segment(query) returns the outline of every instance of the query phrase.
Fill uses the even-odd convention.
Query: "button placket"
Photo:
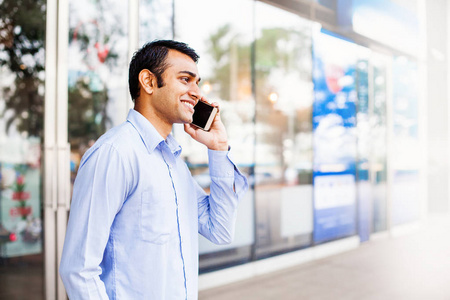
[[[184,244],[182,236],[181,223],[182,225],[181,217],[179,201],[179,198],[177,194],[176,184],[177,178],[177,173],[173,172],[176,162],[175,158],[166,143],[161,147],[161,152],[163,159],[167,166],[169,175],[172,182],[173,188],[175,195],[176,213],[178,225],[178,232],[180,243],[180,251],[183,268],[184,276],[185,280],[186,296],[187,298],[187,282],[186,269],[185,252],[183,248]]]

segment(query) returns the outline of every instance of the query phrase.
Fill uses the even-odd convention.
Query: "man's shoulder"
[[[117,152],[121,156],[126,156],[129,151],[133,151],[140,141],[139,135],[134,128],[129,122],[125,122],[113,128],[102,135],[86,153],[84,158],[88,158],[92,154],[100,149],[110,148]]]
[[[138,135],[135,128],[127,121],[109,130],[100,137],[95,144],[100,145],[107,144],[112,145],[119,148],[123,145],[129,145],[130,142],[136,142]]]

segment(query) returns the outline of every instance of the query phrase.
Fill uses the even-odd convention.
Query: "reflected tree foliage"
[[[253,45],[254,65],[253,85],[256,98],[256,123],[258,127],[257,140],[259,145],[264,145],[272,147],[272,152],[279,159],[278,164],[285,167],[291,162],[285,161],[285,140],[294,141],[297,134],[301,132],[311,132],[311,121],[312,107],[300,107],[295,104],[303,98],[311,95],[295,94],[285,102],[284,107],[280,108],[276,103],[268,98],[271,93],[278,94],[287,87],[280,85],[287,76],[293,77],[295,82],[311,82],[311,67],[303,65],[307,61],[311,60],[311,41],[309,29],[297,29],[277,27],[264,28],[259,31]],[[209,55],[213,58],[213,73],[212,82],[220,88],[219,94],[222,99],[236,99],[233,95],[236,86],[233,81],[242,82],[246,77],[251,78],[247,70],[251,70],[252,45],[248,43],[240,43],[240,37],[229,24],[220,27],[215,33],[210,35],[207,41]],[[296,89],[293,85],[289,90]]]
[[[277,89],[278,81],[274,82],[271,76],[275,71],[284,74],[294,74],[298,78],[298,82],[305,81],[310,81],[310,70],[301,65],[304,57],[309,57],[311,49],[305,42],[310,39],[304,32],[285,28],[269,28],[261,30],[260,38],[256,39],[255,60],[255,71],[257,106],[257,116],[258,122],[263,122],[268,125],[259,138],[260,142],[276,146],[281,165],[285,165],[283,153],[283,141],[287,138],[294,138],[286,134],[293,134],[303,131],[309,131],[311,128],[301,128],[305,123],[309,124],[311,117],[311,110],[297,110],[293,102],[290,109],[289,116],[286,111],[275,109],[275,103],[269,100],[268,97],[271,93],[280,94]],[[297,97],[305,97],[299,93]],[[294,102],[297,99],[289,99]]]
[[[82,145],[86,145],[91,141],[95,140],[111,126],[112,122],[107,112],[109,99],[107,82],[116,67],[119,56],[115,47],[117,40],[113,37],[125,36],[120,22],[115,22],[109,18],[108,1],[98,1],[94,4],[96,12],[90,21],[79,21],[69,29],[69,45],[83,58],[78,66],[81,70],[69,70],[69,114],[68,119],[69,135],[72,148],[77,149]],[[78,18],[80,11],[70,11],[72,18]]]
[[[300,78],[308,78],[308,71],[301,67],[302,57],[310,55],[308,53],[312,50],[304,44],[304,41],[310,39],[304,32],[285,28],[267,28],[261,30],[261,36],[256,41],[256,48],[257,66],[258,72],[267,76],[273,68],[280,69],[286,72],[290,72],[294,71],[299,73]]]
[[[4,111],[0,112],[0,117],[5,117],[5,112],[9,110],[13,111],[12,115],[7,118],[6,125],[6,131],[15,123],[17,130],[31,136],[41,137],[43,128],[44,78],[45,55],[44,51],[46,20],[45,21],[46,1],[42,0],[2,0],[0,4],[0,66],[9,70],[14,78],[14,85],[2,88],[2,98],[5,103]]]
[[[92,91],[88,81],[82,78],[77,81],[75,85],[69,88],[69,110],[68,121],[69,133],[73,141],[74,140],[80,139],[95,140],[106,131],[109,120],[106,114],[106,107],[108,100],[106,89],[104,89],[97,91]]]
[[[246,86],[241,84],[250,80],[250,64],[251,46],[246,43],[239,43],[240,35],[235,33],[230,25],[228,24],[222,26],[206,40],[207,47],[207,51],[211,57],[213,62],[213,74],[210,79],[219,87],[219,95],[222,100],[239,100],[239,90]],[[247,94],[244,90],[242,94]],[[252,93],[249,89],[248,93]],[[237,84],[239,81],[240,85]]]
[[[256,39],[255,56],[256,94],[257,98],[262,100],[257,102],[261,110],[257,113],[266,111],[270,114],[273,109],[273,104],[268,99],[268,95],[276,89],[277,82],[270,82],[270,74],[275,70],[281,70],[286,73],[291,72],[297,72],[299,80],[310,80],[311,75],[309,70],[301,66],[302,57],[310,56],[311,49],[308,45],[304,45],[303,41],[310,39],[304,32],[281,28],[272,28],[262,30],[260,36]],[[241,81],[249,76],[248,71],[250,68],[251,45],[239,43],[239,35],[234,33],[230,25],[226,24],[218,29],[215,33],[211,35],[207,41],[209,55],[213,58],[213,74],[210,79],[220,88],[219,93],[220,97],[225,100],[232,99],[232,82],[236,80]],[[237,70],[233,73],[233,63],[238,61]],[[275,118],[275,123],[280,118]]]

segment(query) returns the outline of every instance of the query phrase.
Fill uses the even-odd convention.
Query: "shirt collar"
[[[173,134],[169,134],[169,135],[166,140],[166,142],[169,148],[176,158],[177,157],[181,154],[182,147],[181,149],[181,147],[172,135]]]
[[[145,118],[144,116],[134,109],[130,109],[127,117],[127,121],[131,123],[133,127],[137,130],[149,153],[152,153],[158,145],[165,142],[170,149],[173,154],[177,157],[180,155],[182,148],[170,133],[166,140],[166,142],[164,139],[157,131],[150,121]]]

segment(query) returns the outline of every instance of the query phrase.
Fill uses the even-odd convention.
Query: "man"
[[[226,131],[218,113],[209,132],[190,126],[195,104],[202,99],[199,88],[200,79],[196,63],[199,56],[184,43],[160,40],[149,43],[136,52],[130,64],[129,77],[130,93],[135,102],[135,110],[130,110],[127,121],[104,134],[83,156],[75,183],[70,215],[60,269],[61,276],[70,299],[197,299],[198,265],[198,232],[216,244],[230,243],[234,233],[234,226],[238,202],[248,187],[246,180],[229,158],[229,149]],[[208,147],[209,165],[211,180],[211,194],[207,195],[193,179],[186,165],[180,157],[181,148],[170,134],[174,123],[183,123],[185,130],[191,137]]]

